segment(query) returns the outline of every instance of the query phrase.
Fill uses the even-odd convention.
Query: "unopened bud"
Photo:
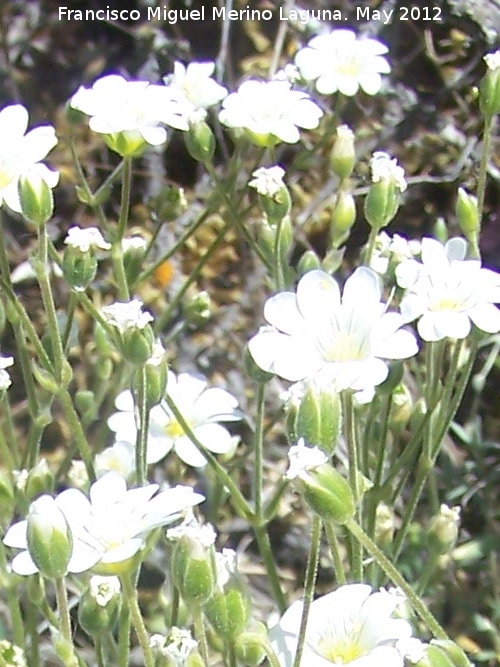
[[[52,497],[48,495],[43,495],[31,504],[27,520],[27,541],[29,554],[43,576],[50,579],[62,578],[67,572],[67,568],[72,552],[72,536],[66,518]]]
[[[31,172],[29,176],[24,176],[20,178],[18,188],[22,214],[30,222],[39,227],[47,223],[51,218],[53,214],[54,203],[52,190],[43,178],[36,172]]]
[[[337,248],[345,242],[349,235],[349,232],[356,219],[356,209],[354,197],[349,193],[341,192],[337,196],[331,213],[330,232],[330,236],[333,247]]]
[[[472,245],[477,245],[480,231],[480,223],[477,198],[467,193],[463,188],[459,188],[456,207],[456,216],[461,230],[465,237]]]
[[[309,250],[304,253],[299,261],[297,269],[298,277],[302,277],[307,272],[312,270],[316,270],[321,268],[321,261],[316,253],[312,250]]]
[[[404,175],[404,170],[398,165],[396,160],[389,157],[385,152],[375,152],[371,161],[372,183],[365,199],[364,210],[366,219],[372,228],[379,230],[389,224],[395,216],[399,205],[400,195],[407,187]]]
[[[212,160],[215,150],[215,139],[212,131],[205,121],[201,121],[191,124],[189,129],[185,134],[186,145],[189,153],[193,159],[204,164],[210,164]]]
[[[262,209],[266,214],[270,223],[276,223],[284,218],[289,214],[291,207],[291,199],[288,189],[283,180],[285,172],[282,168],[277,165],[269,168],[261,167],[252,174],[254,178],[249,182],[249,186],[255,189],[259,194],[259,202]]]
[[[179,538],[174,548],[172,559],[173,581],[186,603],[190,604],[194,603],[200,605],[206,603],[212,594],[215,582],[215,555],[213,545],[214,536],[207,541],[200,535],[200,538],[190,536],[186,534]]]
[[[382,502],[377,505],[375,524],[375,541],[377,545],[384,549],[392,543],[395,529],[395,515],[393,510],[389,506]]]
[[[431,520],[427,533],[427,542],[430,550],[437,554],[441,555],[448,554],[454,547],[457,541],[459,533],[460,517],[460,507],[449,508],[446,504],[442,504],[438,513]]]
[[[90,580],[89,587],[81,596],[78,608],[78,617],[79,623],[86,633],[93,637],[98,637],[107,632],[111,632],[116,624],[119,613],[121,600],[119,579],[116,577],[103,577],[95,574]]]
[[[217,573],[217,582],[213,593],[204,608],[205,614],[213,628],[224,641],[234,641],[244,630],[248,622],[251,612],[249,595],[246,585],[237,569],[235,552],[229,549],[224,549],[222,553],[216,553]]]
[[[27,500],[30,501],[40,495],[49,493],[53,491],[55,482],[54,476],[48,466],[46,459],[43,458],[29,471],[25,488],[25,495]]]
[[[488,123],[500,110],[500,51],[496,51],[495,53],[487,54],[484,58],[487,66],[487,70],[480,84],[479,97],[479,106],[484,118]]]
[[[337,445],[340,434],[342,415],[340,397],[335,391],[318,386],[314,383],[310,383],[301,400],[297,411],[295,423],[295,442],[302,438],[307,442],[316,445],[328,456],[332,455]]]
[[[240,634],[237,638],[235,644],[235,651],[238,662],[248,667],[256,667],[262,663],[266,655],[265,646],[268,640],[268,633],[264,624],[260,622],[254,621],[250,628]]]
[[[203,290],[194,294],[188,295],[183,303],[183,314],[188,324],[197,327],[207,322],[211,316],[212,303],[210,295],[207,291]]]
[[[337,136],[332,149],[330,157],[330,163],[334,172],[338,175],[341,180],[348,178],[352,173],[355,163],[354,134],[350,128],[346,125],[342,125],[337,128]]]

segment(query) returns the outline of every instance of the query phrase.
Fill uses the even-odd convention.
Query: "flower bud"
[[[39,227],[47,223],[52,218],[54,205],[52,189],[38,173],[33,171],[27,176],[22,176],[19,180],[18,188],[22,214],[30,222]]]
[[[354,134],[350,128],[346,125],[342,125],[337,128],[337,136],[330,155],[330,163],[333,170],[341,180],[348,178],[352,173],[355,163]]]
[[[4,639],[0,641],[0,656],[2,663],[5,667],[27,667],[26,657],[23,650],[18,646]]]
[[[76,392],[74,400],[77,409],[83,421],[87,424],[97,420],[97,407],[95,393],[89,390],[81,389]]]
[[[215,150],[215,139],[212,130],[204,120],[190,124],[189,130],[185,134],[185,140],[188,151],[192,158],[205,165],[211,163]]]
[[[477,202],[477,198],[465,192],[464,188],[459,188],[456,206],[456,215],[461,230],[467,240],[473,245],[477,245],[480,231],[480,222]]]
[[[289,213],[291,209],[291,199],[288,189],[283,181],[283,177],[285,172],[282,168],[276,165],[268,168],[263,167],[258,169],[252,174],[254,178],[249,182],[249,186],[255,188],[259,194],[259,202],[262,209],[266,214],[270,223],[276,223],[286,217]]]
[[[484,58],[487,66],[487,70],[480,84],[479,97],[479,106],[482,114],[486,121],[490,122],[493,117],[500,112],[500,51],[496,51],[495,53],[487,54]]]
[[[268,635],[267,630],[264,624],[255,620],[249,629],[243,632],[236,638],[235,647],[236,655],[238,662],[248,667],[256,667],[262,663],[265,658],[266,654],[264,647],[268,641],[267,637]]]
[[[330,465],[326,463],[326,455],[317,447],[307,447],[302,439],[298,445],[291,448],[289,454],[290,465],[287,474],[287,478],[296,480],[296,486],[311,509],[323,519],[327,521],[332,521],[341,525],[346,523],[355,515],[355,506],[351,490],[348,483],[341,474]]]
[[[297,411],[294,431],[296,441],[302,438],[307,442],[313,443],[321,449],[328,456],[332,455],[336,447],[340,433],[342,415],[340,397],[335,391],[322,388],[315,383],[310,383],[307,388],[301,400]]]
[[[178,540],[174,548],[172,559],[173,581],[186,603],[200,605],[205,604],[212,594],[215,582],[215,555],[213,545],[215,538],[215,533],[211,536],[200,532],[199,538],[186,534],[182,535]]]
[[[67,247],[64,252],[62,266],[63,274],[66,281],[75,291],[84,291],[93,280],[96,274],[98,263],[95,254],[91,252],[83,253],[72,247]]]
[[[216,553],[217,573],[217,582],[213,593],[204,608],[205,615],[216,632],[226,642],[234,641],[245,629],[251,613],[249,594],[242,578],[237,571],[236,562],[236,555],[234,551],[229,549],[224,549],[222,553]]]
[[[416,663],[416,667],[454,667],[452,660],[448,656],[446,652],[433,643],[426,646],[424,657]]]
[[[173,185],[167,185],[164,188],[156,198],[154,202],[157,217],[162,222],[168,222],[177,220],[184,211],[186,211],[188,204],[185,196],[184,189]]]
[[[107,134],[103,135],[104,140],[109,149],[117,153],[121,156],[127,158],[137,157],[143,154],[148,145],[147,143],[139,132],[135,130],[128,131],[124,131],[112,134]]]
[[[34,467],[29,471],[25,487],[25,495],[27,500],[30,501],[40,495],[49,493],[53,491],[55,482],[54,476],[48,466],[46,459],[42,457],[35,467]]]
[[[356,211],[355,200],[351,194],[341,191],[337,195],[331,215],[330,226],[330,236],[333,247],[337,248],[345,242],[349,235],[350,230],[356,219]]]
[[[372,183],[365,199],[364,210],[366,219],[372,228],[378,230],[388,225],[395,216],[399,205],[399,196],[407,187],[404,175],[404,170],[398,165],[396,159],[391,159],[385,152],[375,152],[371,161]]]
[[[153,350],[151,356],[144,365],[146,388],[146,402],[148,407],[151,408],[159,404],[164,399],[167,382],[167,375],[168,369],[165,350],[159,341],[153,344]]]
[[[304,253],[299,261],[297,269],[298,277],[302,277],[304,275],[309,271],[319,269],[321,268],[321,262],[317,254],[313,250],[309,250]]]
[[[413,400],[409,389],[403,384],[399,384],[394,390],[392,396],[392,401],[390,415],[390,425],[392,429],[401,429],[405,427],[411,417],[413,408]]]
[[[66,519],[53,498],[48,495],[43,495],[31,504],[27,520],[27,541],[29,554],[43,576],[50,579],[62,578],[67,572],[67,568],[72,552],[72,535]]]
[[[154,334],[152,329],[149,325],[141,329],[137,328],[130,328],[123,332],[122,337],[122,351],[125,359],[134,365],[141,366],[147,362],[151,357],[153,351],[154,339]]]
[[[395,515],[393,510],[389,506],[382,502],[377,505],[376,514],[374,535],[376,544],[383,549],[386,548],[392,544],[395,527]]]
[[[427,544],[432,552],[440,555],[449,554],[454,547],[457,541],[459,533],[460,515],[460,507],[449,508],[446,504],[442,504],[438,513],[431,519],[427,534]]]
[[[206,323],[211,318],[211,309],[212,305],[211,298],[208,292],[204,290],[187,296],[183,303],[183,314],[188,324],[197,327]]]
[[[445,221],[443,217],[438,217],[432,228],[432,235],[439,241],[444,244],[448,241],[449,235],[448,229]]]
[[[95,574],[90,580],[89,587],[81,596],[78,608],[78,617],[79,623],[86,633],[92,637],[98,637],[107,632],[111,632],[117,622],[121,604],[120,587],[119,579],[116,577],[103,577]]]
[[[463,650],[458,644],[450,640],[439,640],[433,639],[431,642],[431,646],[435,646],[444,651],[451,660],[454,666],[455,667],[472,667],[472,664]]]
[[[121,245],[123,256],[123,262],[126,279],[129,285],[133,285],[135,284],[140,273],[147,246],[148,245],[146,240],[140,236],[126,237],[122,240]]]
[[[264,217],[258,229],[257,242],[259,248],[269,264],[272,266],[274,262],[274,256],[276,232],[276,228]]]

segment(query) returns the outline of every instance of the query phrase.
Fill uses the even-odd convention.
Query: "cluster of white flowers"
[[[217,422],[237,421],[241,419],[237,400],[228,392],[218,387],[207,387],[207,380],[200,376],[182,372],[177,376],[169,370],[167,382],[167,393],[180,411],[196,437],[205,448],[213,453],[226,454],[234,447],[233,440],[228,430]],[[203,467],[206,463],[206,459],[194,445],[165,402],[151,409],[147,448],[147,463],[155,463],[162,459],[173,449],[182,461],[193,467]],[[131,392],[125,391],[118,396],[115,403],[118,411],[109,418],[108,427],[115,432],[117,440],[135,443],[138,428],[134,408],[134,401]]]
[[[260,194],[271,198],[275,196],[285,187],[283,179],[285,172],[280,166],[276,165],[268,168],[262,167],[253,172],[253,179],[247,184],[256,190]]]
[[[372,177],[372,182],[376,183],[382,180],[393,180],[397,188],[400,192],[404,192],[407,188],[407,184],[405,178],[405,173],[403,168],[399,166],[396,159],[392,159],[388,154],[382,151],[376,151],[371,158],[370,165]]]
[[[323,94],[331,94],[337,91],[347,96],[354,96],[360,88],[370,95],[374,95],[380,90],[382,82],[381,74],[386,74],[390,72],[390,67],[383,55],[388,52],[388,48],[377,40],[365,38],[357,38],[353,31],[341,29],[314,37],[309,43],[296,54],[295,62],[303,78],[307,81],[314,81],[317,91]]]
[[[36,180],[42,179],[51,189],[57,185],[59,178],[59,173],[50,169],[41,162],[57,143],[54,127],[47,125],[38,127],[27,132],[29,118],[28,113],[24,106],[15,104],[5,107],[0,113],[0,207],[4,201],[9,208],[16,212],[21,212],[21,206],[18,190],[20,178],[32,178]]]

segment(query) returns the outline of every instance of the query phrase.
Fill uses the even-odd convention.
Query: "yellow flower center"
[[[461,305],[455,299],[448,297],[444,297],[435,300],[430,306],[430,309],[435,312],[446,311],[457,311],[461,310]]]
[[[330,347],[327,347],[324,352],[324,357],[327,362],[357,361],[365,359],[367,355],[365,341],[358,336],[346,333],[341,333]]]
[[[172,438],[177,438],[184,435],[184,430],[177,420],[173,420],[168,423],[165,427],[165,431],[168,436]]]
[[[354,641],[351,642],[347,641],[332,644],[328,642],[322,642],[319,647],[319,653],[326,659],[337,665],[347,664],[364,655],[365,651]]]
[[[13,172],[12,168],[9,168],[9,164],[5,164],[5,161],[0,160],[0,190],[1,190],[11,183],[15,175]]]

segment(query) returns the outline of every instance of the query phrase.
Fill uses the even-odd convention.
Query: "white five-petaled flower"
[[[90,248],[101,250],[109,250],[112,245],[105,241],[99,229],[95,227],[91,227],[83,229],[77,226],[75,226],[70,228],[64,242],[66,245],[79,250],[83,253],[89,252]]]
[[[13,365],[14,361],[12,356],[4,356],[0,355],[0,391],[8,389],[12,383],[9,373],[5,369]]]
[[[115,471],[128,480],[135,471],[135,449],[132,443],[125,441],[117,441],[111,446],[106,448],[95,456],[94,465],[95,471],[98,478],[110,471]]]
[[[357,39],[354,31],[342,29],[314,37],[309,43],[296,54],[295,62],[299,69],[303,78],[307,81],[315,81],[316,90],[323,94],[330,94],[338,91],[346,96],[354,96],[361,87],[368,95],[374,95],[379,91],[382,83],[381,74],[386,74],[390,72],[390,67],[383,55],[389,51],[386,46],[377,40],[364,38]]]
[[[114,597],[120,594],[120,581],[118,577],[114,576],[105,576],[95,575],[90,578],[89,585],[90,594],[99,606],[106,607]]]
[[[500,50],[484,55],[484,60],[488,68],[489,69],[494,71],[500,69]]]
[[[313,470],[326,463],[328,459],[323,451],[316,446],[312,447],[306,445],[302,437],[296,445],[291,447],[288,453],[289,467],[286,474],[286,478],[291,480],[308,476],[309,471]]]
[[[261,195],[274,198],[285,186],[283,179],[285,172],[280,166],[276,165],[271,167],[261,167],[252,173],[253,179],[247,184],[254,189]]]
[[[157,634],[152,635],[150,641],[150,646],[153,650],[169,660],[169,664],[173,663],[174,667],[185,667],[187,659],[198,647],[198,642],[194,640],[190,632],[183,628],[174,627],[171,628],[167,637]]]
[[[152,530],[176,520],[185,510],[202,502],[205,498],[190,487],[178,486],[157,494],[158,484],[152,484],[128,490],[125,480],[117,472],[110,472],[90,486],[89,498],[78,489],[66,489],[55,498],[55,504],[64,516],[69,526],[73,541],[73,550],[68,566],[68,572],[77,573],[92,569],[104,574],[114,574],[118,572],[121,564],[133,557],[142,547],[147,536]],[[14,571],[22,575],[34,574],[37,570],[27,550],[27,521],[21,521],[10,528],[4,539],[5,545],[25,550],[14,558],[12,565]]]
[[[116,302],[107,306],[103,307],[101,311],[108,323],[114,326],[122,333],[130,329],[143,329],[154,319],[149,312],[142,312],[143,304],[140,300],[134,299],[129,302]]]
[[[169,370],[167,382],[167,393],[176,405],[191,428],[195,436],[209,451],[219,454],[227,453],[233,447],[233,440],[229,432],[218,422],[237,421],[241,419],[237,401],[230,393],[220,388],[213,387],[207,388],[207,382],[205,378],[187,373],[181,373],[177,376]],[[151,409],[147,449],[147,463],[155,463],[164,458],[172,448],[185,463],[194,467],[203,467],[206,463],[206,459],[196,448],[165,402]],[[118,440],[128,440],[135,443],[137,428],[133,397],[129,391],[124,391],[117,398],[115,404],[119,411],[108,419],[108,427],[115,432]]]
[[[163,123],[179,129],[185,129],[182,107],[166,86],[153,84],[146,81],[128,81],[118,75],[107,75],[96,81],[91,88],[80,87],[71,99],[70,103],[72,107],[90,116],[89,127],[95,132],[106,135],[125,133],[139,137],[146,143],[155,146],[164,143],[167,135],[165,129],[159,125]]]
[[[342,297],[337,282],[325,272],[316,269],[307,273],[299,281],[296,293],[284,292],[271,297],[265,304],[264,315],[270,326],[262,328],[249,342],[249,350],[257,364],[263,369],[291,381],[314,379],[339,391],[350,389],[356,391],[370,390],[382,383],[388,375],[388,368],[384,359],[403,359],[415,355],[418,350],[414,335],[400,328],[405,324],[400,314],[386,311],[386,305],[380,301],[382,293],[378,277],[371,269],[361,267],[356,270],[346,282]]]
[[[500,302],[500,275],[493,271],[482,268],[479,260],[465,259],[467,246],[465,240],[457,237],[449,240],[444,246],[437,240],[428,237],[422,240],[421,263],[415,260],[403,261],[396,269],[396,277],[399,285],[406,289],[400,307],[405,323],[418,319],[417,329],[419,334],[425,341],[434,342],[445,338],[464,339],[471,331],[471,322],[479,329],[487,333],[495,333],[500,331],[500,311],[492,304]]]
[[[218,84],[212,77],[216,65],[211,61],[203,62],[192,62],[186,66],[182,63],[175,61],[173,74],[164,77],[164,81],[173,95],[185,109],[189,117],[195,112],[206,109],[218,103],[227,96],[227,89]]]
[[[51,189],[57,185],[59,178],[59,173],[50,169],[41,162],[57,143],[54,127],[48,125],[37,127],[26,133],[29,118],[27,110],[21,105],[10,105],[0,111],[0,206],[4,202],[14,211],[21,212],[21,207],[18,191],[19,180],[23,177],[29,179],[31,174],[36,179],[41,178]]]
[[[223,107],[219,115],[220,121],[225,125],[231,128],[246,129],[256,137],[269,137],[288,143],[297,143],[300,138],[299,128],[312,129],[316,128],[322,115],[321,109],[310,99],[308,94],[300,91],[292,90],[290,83],[283,81],[270,81],[266,82],[253,80],[249,80],[240,85],[238,91],[229,95],[223,102]]]
[[[332,664],[339,665],[348,664],[352,667],[404,667],[404,657],[397,648],[398,641],[408,639],[412,632],[411,627],[406,620],[391,618],[399,602],[399,598],[382,589],[373,593],[370,586],[365,584],[350,584],[341,587],[335,591],[313,601],[309,613],[301,667],[327,667]],[[297,600],[285,613],[276,627],[271,630],[270,635],[271,643],[282,667],[289,667],[293,665],[298,639],[303,603]]]
[[[403,168],[399,166],[396,159],[392,159],[388,154],[382,151],[376,151],[373,155],[370,162],[372,181],[374,183],[384,180],[393,180],[397,188],[400,192],[404,192],[407,188],[407,184],[405,178],[405,173]]]

